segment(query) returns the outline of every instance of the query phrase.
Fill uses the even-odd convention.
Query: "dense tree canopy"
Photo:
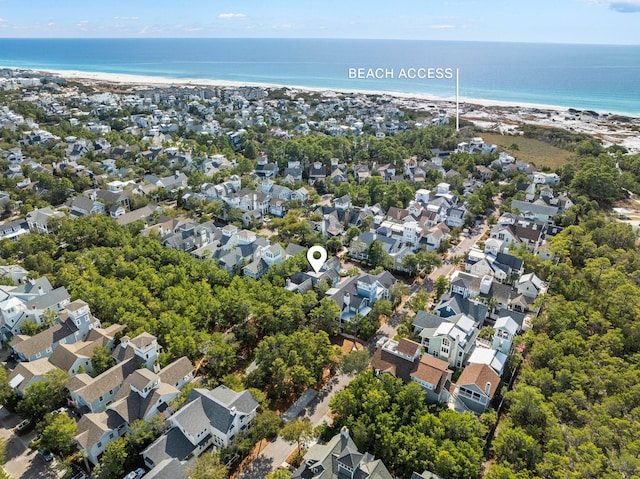
[[[393,471],[401,477],[409,478],[414,471],[431,470],[443,477],[457,478],[478,477],[483,458],[482,451],[483,438],[487,431],[482,422],[471,413],[460,414],[446,409],[436,413],[429,412],[424,400],[424,395],[419,385],[414,382],[403,386],[402,381],[386,374],[376,378],[372,371],[363,371],[342,391],[335,395],[330,404],[336,429],[347,426],[360,451],[370,452],[380,459]]]
[[[541,261],[524,254],[526,267],[550,282],[550,291],[542,303],[542,313],[533,321],[533,329],[526,334],[527,356],[518,384],[506,397],[509,407],[509,418],[501,424],[493,446],[493,453],[500,466],[491,469],[487,477],[594,478],[628,478],[640,475],[639,442],[637,432],[638,412],[640,408],[640,370],[637,359],[640,352],[640,279],[637,274],[640,263],[640,255],[635,245],[636,234],[627,226],[590,213],[576,226],[571,226],[551,240],[551,249],[558,263]]]

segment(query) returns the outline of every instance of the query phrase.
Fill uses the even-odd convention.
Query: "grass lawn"
[[[534,164],[537,168],[548,167],[553,170],[567,163],[572,152],[559,148],[539,140],[517,136],[499,135],[501,134],[483,132],[481,135],[485,142],[496,144],[502,150],[506,151],[520,161],[525,161]],[[511,149],[512,144],[518,145],[518,149]]]

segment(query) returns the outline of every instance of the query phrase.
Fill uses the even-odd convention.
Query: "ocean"
[[[204,79],[275,84],[294,86],[429,94],[451,99],[455,94],[455,70],[459,72],[460,96],[464,98],[548,105],[640,116],[640,46],[505,43],[434,41],[317,39],[0,39],[0,66],[160,76],[170,78]]]

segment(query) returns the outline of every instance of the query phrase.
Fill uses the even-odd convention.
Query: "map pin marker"
[[[328,256],[325,248],[321,246],[313,246],[308,250],[307,254],[307,258],[310,264],[316,273],[318,273],[326,261]]]

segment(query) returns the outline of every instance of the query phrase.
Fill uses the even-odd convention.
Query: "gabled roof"
[[[444,386],[448,376],[452,371],[450,370],[447,362],[432,356],[428,354],[424,354],[421,358],[417,368],[411,375],[412,378],[418,379],[433,385],[436,393],[440,392]]]
[[[381,461],[376,459],[368,453],[360,453],[349,435],[348,430],[344,430],[332,438],[328,443],[323,445],[317,444],[310,448],[305,456],[302,464],[293,474],[292,479],[334,479],[346,477],[344,469],[339,469],[339,463],[354,469],[352,479],[392,479],[391,475]]]
[[[483,393],[488,382],[490,384],[490,388],[488,397],[492,399],[500,383],[500,377],[488,366],[484,364],[471,364],[465,367],[456,384],[459,386],[470,385],[476,385]]]
[[[516,321],[510,316],[504,316],[498,318],[495,323],[494,328],[497,329],[503,329],[507,330],[510,334],[515,335],[518,330],[518,325]]]
[[[192,390],[185,405],[173,416],[178,423],[195,437],[202,431],[203,424],[209,424],[219,431],[226,434],[233,423],[236,413],[249,414],[257,408],[258,404],[250,393],[246,390],[240,393],[233,391],[225,386],[220,386],[213,390],[198,388]]]
[[[55,325],[31,337],[19,341],[15,338],[10,342],[11,346],[16,352],[21,353],[24,357],[28,358],[38,353],[72,335],[79,330],[72,321],[65,321],[64,323]]]

